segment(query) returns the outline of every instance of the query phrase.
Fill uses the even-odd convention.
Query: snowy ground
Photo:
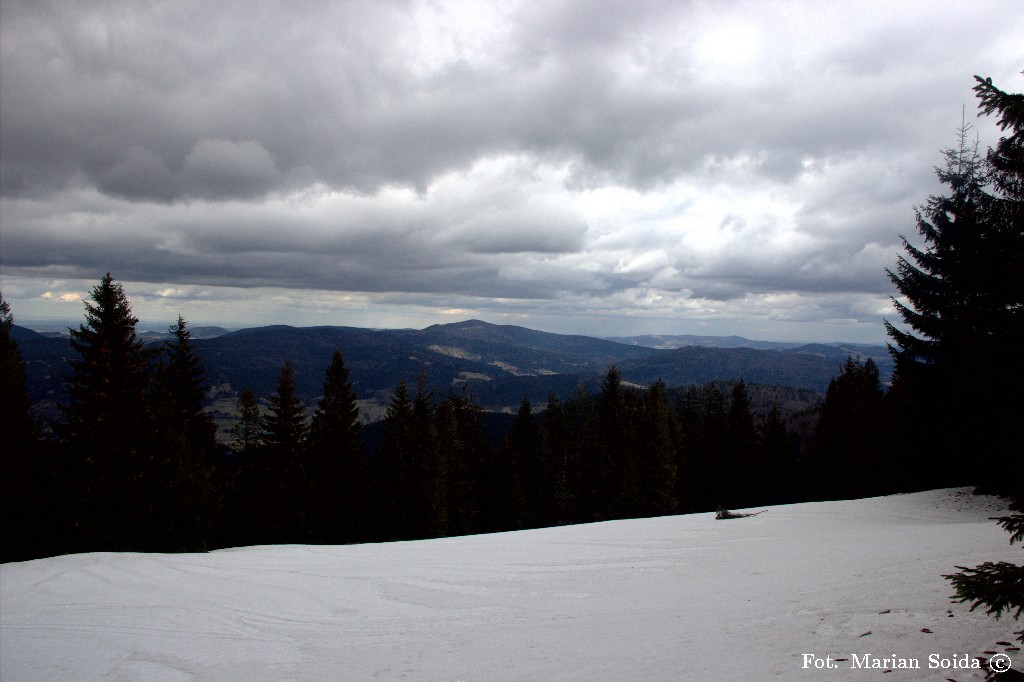
[[[987,518],[1003,509],[999,501],[958,489],[872,499],[772,507],[757,517],[719,521],[711,514],[634,520],[464,538],[343,547],[284,546],[248,548],[189,555],[87,554],[3,565],[0,569],[0,677],[4,680],[467,680],[982,680],[980,672],[960,669],[929,670],[929,654],[962,661],[988,650],[1003,651],[1017,623],[994,620],[949,602],[950,587],[941,574],[986,560],[1021,560],[1021,549],[1008,544],[1009,535]],[[803,668],[805,653],[832,660],[867,655],[918,660],[922,670],[851,670],[851,661],[835,661],[836,669]],[[1024,661],[1021,652],[1009,652],[1017,669]]]

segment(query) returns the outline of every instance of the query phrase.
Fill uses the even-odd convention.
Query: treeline
[[[276,391],[261,403],[249,389],[240,394],[231,449],[218,443],[215,424],[204,411],[205,374],[184,319],[180,317],[163,349],[147,349],[138,339],[128,297],[109,274],[93,290],[83,326],[73,332],[63,419],[45,429],[31,418],[24,390],[24,368],[10,332],[14,320],[3,302],[4,434],[4,560],[80,551],[192,551],[227,546],[286,543],[344,543],[423,538],[789,502],[893,491],[895,477],[884,470],[883,395],[874,363],[849,361],[828,391],[815,435],[809,442],[790,430],[776,407],[763,415],[753,415],[745,383],[670,389],[661,381],[642,391],[625,384],[616,366],[609,368],[597,394],[582,389],[564,402],[553,395],[539,411],[525,397],[507,433],[497,440],[487,433],[482,410],[466,387],[437,394],[422,382],[412,391],[403,383],[396,387],[374,447],[365,444],[354,389],[341,352],[336,350],[326,371],[321,399],[308,410],[298,395],[290,362],[282,365]]]

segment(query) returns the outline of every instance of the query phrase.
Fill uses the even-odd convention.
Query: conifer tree
[[[25,560],[45,556],[56,547],[50,510],[60,496],[51,475],[37,424],[33,418],[25,378],[25,365],[17,343],[12,336],[13,318],[10,307],[0,293],[0,387],[0,463],[0,522],[2,529],[0,536],[0,562]]]
[[[540,433],[532,412],[532,405],[525,395],[521,400],[515,419],[500,447],[494,453],[495,459],[488,473],[488,481],[483,484],[491,488],[491,495],[499,511],[497,525],[503,529],[515,529],[542,526],[546,474],[540,440]]]
[[[606,519],[607,503],[604,498],[603,488],[606,478],[605,449],[597,398],[589,393],[584,386],[580,385],[573,396],[565,405],[563,413],[568,426],[570,441],[569,454],[569,477],[573,514],[572,522],[580,523]]]
[[[436,537],[448,535],[449,530],[449,470],[450,447],[439,438],[435,415],[434,395],[427,389],[425,376],[421,376],[413,399],[412,440],[412,474],[414,481],[410,512],[413,516],[413,525],[416,537]]]
[[[299,395],[295,381],[293,364],[287,359],[280,369],[276,392],[267,398],[268,409],[263,418],[263,442],[275,455],[290,458],[297,458],[306,434],[307,429],[305,408]]]
[[[1003,400],[989,406],[995,435],[986,442],[994,450],[994,467],[986,471],[988,488],[1012,497],[1011,507],[1016,513],[996,519],[1011,535],[1010,544],[1024,541],[1024,460],[1020,455],[1020,445],[1024,437],[1024,415],[1018,400],[1006,400],[1004,396],[1017,394],[1024,379],[1024,365],[1017,347],[1024,331],[1024,193],[1024,94],[1008,94],[995,87],[989,79],[976,78],[978,84],[975,88],[983,114],[999,113],[999,127],[1010,134],[1000,139],[996,147],[988,152],[988,176],[994,188],[987,207],[988,231],[994,234],[993,241],[1001,244],[1004,251],[1000,266],[1005,305],[994,315],[989,332],[995,341],[991,345],[1006,354],[999,358],[1001,375],[987,379],[989,386],[995,390],[1009,389],[1015,392],[1000,394]],[[972,568],[957,566],[959,573],[945,576],[956,589],[955,600],[962,602],[973,601],[971,611],[982,605],[988,614],[998,618],[1007,613],[1018,621],[1024,610],[1024,565],[1007,562],[986,562]],[[1024,628],[1015,633],[1024,644]]]
[[[323,394],[310,425],[307,456],[310,505],[307,540],[311,542],[332,543],[352,542],[366,537],[366,506],[370,499],[366,495],[368,483],[368,464],[364,460],[360,433],[361,427],[355,391],[350,380],[350,374],[340,350],[335,350],[325,374]]]
[[[766,504],[783,504],[796,501],[798,494],[796,477],[795,454],[791,436],[777,406],[774,402],[760,424],[758,441],[760,469],[757,474],[756,480],[760,481],[760,502]]]
[[[554,493],[552,483],[553,471],[542,443],[541,430],[533,413],[533,407],[528,396],[523,396],[506,444],[508,452],[506,457],[509,467],[504,486],[510,501],[520,519],[518,524],[533,527],[548,525],[553,514],[552,503]]]
[[[665,383],[659,379],[647,390],[639,407],[640,413],[638,421],[641,426],[637,428],[635,436],[637,443],[635,450],[639,466],[638,477],[639,495],[634,508],[639,516],[665,515],[675,513],[680,505],[677,496],[677,468],[676,441],[674,434],[673,416],[668,404]]]
[[[690,438],[688,456],[695,485],[693,492],[697,511],[713,510],[720,506],[727,506],[732,495],[730,488],[728,445],[729,441],[727,399],[722,389],[716,383],[708,383],[696,391],[696,421],[694,425],[694,433]]]
[[[262,422],[258,400],[254,392],[248,388],[244,388],[240,393],[236,403],[240,419],[230,430],[235,439],[232,446],[233,450],[241,455],[254,451],[262,440]]]
[[[37,427],[31,415],[31,407],[26,387],[25,365],[17,343],[12,336],[13,316],[9,305],[0,294],[0,383],[4,388],[0,393],[0,430],[7,445],[23,446],[37,438]]]
[[[448,470],[448,520],[450,532],[456,534],[485,531],[497,527],[495,510],[488,495],[490,491],[477,483],[485,478],[485,469],[491,462],[490,447],[484,435],[480,408],[464,383],[460,391],[451,387],[442,401],[438,404],[435,418],[439,441],[446,450],[445,456]]]
[[[548,466],[549,473],[546,477],[550,492],[546,496],[545,513],[541,516],[543,525],[560,525],[570,523],[578,518],[577,501],[580,476],[576,449],[573,449],[571,436],[564,408],[556,395],[551,392],[542,415],[540,428],[541,436],[542,457]]]
[[[725,498],[727,507],[746,507],[757,503],[758,492],[755,488],[759,466],[757,461],[756,444],[757,436],[750,404],[749,396],[745,382],[741,379],[731,389],[728,412],[728,438],[727,459],[725,463],[726,475],[731,482],[729,494]]]
[[[408,539],[413,535],[411,514],[409,510],[412,486],[412,465],[414,448],[414,428],[413,405],[406,383],[402,381],[397,385],[385,414],[385,428],[384,437],[377,453],[376,499],[377,535],[382,540]]]
[[[603,442],[602,454],[598,462],[599,470],[598,487],[600,500],[606,502],[601,512],[602,518],[626,518],[634,515],[640,495],[640,474],[633,446],[631,396],[623,385],[620,371],[614,363],[608,369],[601,385],[600,408]]]
[[[1019,352],[1020,341],[1024,336],[1024,93],[1007,93],[994,86],[991,79],[976,76],[975,92],[980,101],[979,106],[983,115],[998,114],[997,125],[1006,134],[987,152],[988,176],[991,186],[986,216],[994,244],[992,250],[1001,253],[999,267],[994,268],[995,286],[1001,290],[1001,304],[991,308],[992,319],[988,331],[994,337],[992,344],[999,355],[996,382],[992,389],[1002,395],[1016,395],[1024,381],[1024,360]],[[1024,440],[1024,412],[1019,401],[995,400],[989,403],[992,438],[993,465],[1003,472],[1000,482],[990,489],[1024,501],[1024,457],[1020,457],[1020,445]]]
[[[79,493],[74,521],[80,549],[136,550],[158,548],[161,534],[154,524],[155,508],[161,499],[159,473],[153,457],[156,430],[147,395],[152,378],[151,357],[135,334],[137,321],[122,287],[108,273],[92,291],[86,306],[86,323],[71,332],[71,345],[78,358],[68,360],[70,374],[65,377],[69,402],[61,407],[65,421],[56,428],[62,438],[74,488]]]
[[[263,541],[263,525],[267,477],[262,470],[265,464],[261,446],[263,438],[262,421],[259,403],[255,394],[250,388],[244,388],[235,403],[241,419],[229,430],[234,439],[231,444],[232,456],[228,461],[224,478],[224,514],[223,543],[229,546],[251,544]]]
[[[305,408],[297,391],[292,363],[286,360],[282,366],[275,393],[268,397],[268,409],[263,418],[262,468],[263,486],[268,501],[264,522],[270,542],[300,542],[306,532],[306,520],[309,500],[307,496],[308,483],[303,454],[307,428]]]
[[[216,427],[211,417],[203,411],[205,394],[205,373],[201,360],[197,354],[184,318],[179,315],[177,323],[169,328],[173,340],[165,343],[152,394],[158,422],[157,465],[163,469],[160,474],[164,481],[163,500],[156,513],[164,518],[160,524],[167,534],[164,545],[167,550],[200,550],[208,547],[221,505],[215,480],[220,468],[220,449],[216,441]]]
[[[887,465],[884,424],[884,397],[880,384],[877,366],[870,358],[863,362],[848,358],[839,375],[831,381],[827,391],[815,433],[812,451],[815,473],[815,498],[821,499],[856,498],[892,492],[893,471],[882,468]]]
[[[921,468],[940,475],[924,482],[928,486],[977,482],[971,471],[1019,470],[1019,438],[1023,436],[1019,406],[1008,406],[1002,398],[1015,392],[1024,378],[1018,347],[1024,326],[1024,228],[1020,181],[1021,120],[1018,101],[979,79],[978,90],[984,112],[1001,111],[1000,125],[1014,131],[984,160],[968,137],[970,125],[962,124],[957,145],[943,152],[945,166],[936,170],[938,178],[948,188],[945,194],[932,196],[917,212],[917,229],[925,244],[920,249],[903,240],[909,258],[899,257],[896,271],[888,273],[903,299],[893,301],[908,330],[886,322],[896,364],[893,388],[895,403],[903,416],[901,449],[915,454]],[[978,452],[980,466],[972,468],[961,466],[964,452]],[[1008,477],[986,477],[1000,486]]]

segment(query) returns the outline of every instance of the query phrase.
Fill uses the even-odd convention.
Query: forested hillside
[[[378,419],[399,380],[412,385],[422,380],[435,391],[467,383],[481,406],[488,411],[514,411],[524,395],[539,405],[552,393],[565,400],[581,385],[595,391],[609,366],[616,363],[626,383],[649,386],[661,378],[670,388],[719,380],[785,387],[823,393],[848,356],[876,359],[883,383],[887,381],[892,362],[878,359],[887,355],[883,346],[798,346],[781,350],[692,346],[661,350],[585,337],[550,334],[519,327],[493,325],[474,320],[418,330],[375,330],[340,327],[301,328],[278,326],[247,329],[193,341],[196,353],[203,361],[214,398],[235,398],[247,387],[263,399],[273,391],[281,364],[287,359],[293,364],[298,393],[309,406],[321,395],[322,377],[334,348],[342,351],[352,372],[352,380],[364,404],[364,419]],[[71,351],[66,339],[44,336],[15,325],[14,332],[26,364],[28,395],[40,414],[54,416],[56,404],[64,399],[61,375]],[[159,348],[163,341],[146,344]]]

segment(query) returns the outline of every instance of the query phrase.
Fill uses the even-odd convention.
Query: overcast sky
[[[418,327],[472,317],[558,332],[615,335],[650,333],[738,334],[757,339],[882,342],[893,289],[885,274],[900,253],[899,235],[915,236],[914,207],[940,188],[932,171],[960,125],[962,106],[985,147],[999,137],[992,120],[977,118],[972,75],[990,76],[1004,90],[1024,90],[1024,23],[1017,0],[838,2],[557,0],[540,2],[55,2],[0,0],[0,287],[18,322],[82,318],[83,298],[107,271],[123,284],[143,325],[170,322],[179,312],[195,325],[336,324],[376,327]]]

